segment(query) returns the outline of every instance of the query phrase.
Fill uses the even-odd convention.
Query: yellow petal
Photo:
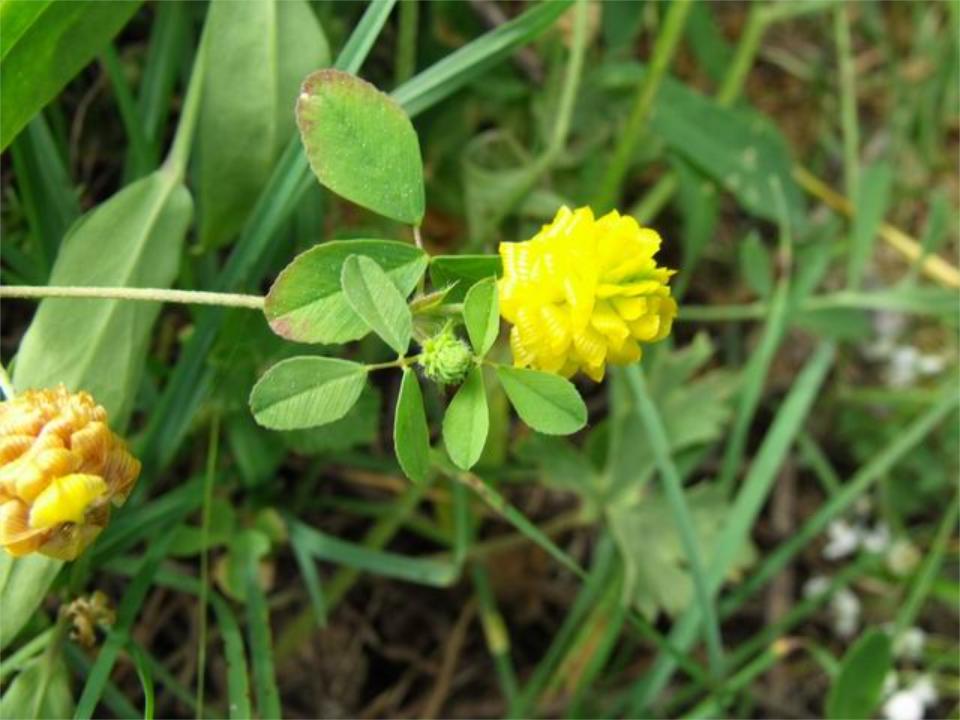
[[[646,298],[642,297],[620,297],[612,299],[612,305],[623,319],[629,321],[635,320],[641,316],[648,312],[648,303]]]
[[[12,435],[0,438],[0,466],[3,466],[21,457],[31,446],[34,440],[33,436],[21,434],[14,434]]]
[[[607,350],[607,346],[602,335],[588,327],[583,331],[575,334],[573,340],[574,347],[579,358],[584,365],[590,365],[597,366],[603,364]]]
[[[11,556],[18,557],[35,551],[43,541],[43,531],[31,529],[28,520],[28,506],[20,500],[13,499],[0,505],[0,544]]]
[[[523,343],[520,336],[519,330],[515,325],[510,332],[510,344],[515,366],[522,367],[527,367],[531,365],[534,360],[534,356]]]
[[[30,526],[35,529],[48,529],[65,522],[81,523],[89,507],[107,494],[107,484],[100,476],[85,474],[71,474],[54,480],[35,500],[30,510]]]
[[[602,382],[605,375],[605,365],[602,363],[598,365],[584,365],[582,369],[590,378],[596,382]]]
[[[655,314],[648,314],[630,323],[631,332],[634,338],[641,341],[650,341],[657,336],[660,326],[660,316]]]
[[[633,340],[628,340],[619,348],[610,348],[608,352],[607,361],[614,364],[621,365],[627,365],[632,364],[640,360],[642,356],[642,350],[639,344]]]
[[[569,312],[553,304],[548,304],[541,307],[540,311],[543,321],[546,339],[552,353],[557,354],[565,353],[571,342],[571,324]]]
[[[617,345],[621,345],[623,340],[630,336],[630,329],[620,316],[609,303],[601,301],[596,303],[590,322],[593,328],[610,339],[617,341]]]

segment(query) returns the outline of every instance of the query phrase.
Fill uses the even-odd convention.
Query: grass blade
[[[227,693],[229,701],[229,715],[232,720],[240,720],[252,717],[249,684],[243,638],[234,614],[227,603],[217,593],[211,593],[209,600],[217,619],[217,623],[223,638],[224,650],[227,666]]]
[[[506,520],[512,524],[533,543],[537,545],[562,566],[582,580],[588,577],[586,571],[568,554],[561,549],[541,530],[508,502],[503,496],[477,476],[471,473],[460,473],[454,477],[476,493],[479,497]],[[682,667],[691,677],[704,678],[704,673],[698,664],[679,651],[642,616],[632,610],[628,616],[631,623],[641,636],[652,642]]]
[[[958,515],[960,511],[960,491],[956,491],[937,531],[929,551],[914,578],[910,591],[897,616],[894,634],[899,635],[913,625],[924,601],[930,592],[943,562],[952,533],[956,530]]]
[[[730,511],[730,519],[722,531],[714,554],[711,558],[708,580],[711,592],[716,592],[722,583],[730,563],[745,540],[773,484],[774,479],[793,440],[806,418],[832,364],[835,352],[832,343],[823,343],[803,369],[766,436]],[[642,716],[646,707],[660,692],[674,672],[674,660],[661,656],[656,662],[645,682],[637,686],[631,700],[629,715]],[[687,648],[696,636],[700,620],[699,607],[693,606],[674,627],[670,637],[674,646],[683,649]]]
[[[259,581],[259,561],[254,554],[250,554],[246,570],[247,608],[246,614],[249,642],[253,669],[253,680],[256,692],[258,716],[263,720],[279,719],[282,715],[279,693],[276,683],[273,655],[273,647],[269,608]]]
[[[573,0],[552,0],[539,3],[516,18],[505,23],[452,53],[395,90],[391,95],[413,116],[435,105],[509,55],[519,46],[525,44],[541,34],[548,28],[573,4]]]
[[[323,590],[314,561],[309,552],[299,523],[289,524],[289,539],[303,582],[306,587],[317,626],[325,627],[327,623],[327,617],[326,602]]]
[[[119,718],[140,718],[140,711],[129,702],[121,691],[111,682],[106,683],[103,693],[103,703],[108,708]],[[72,642],[68,642],[64,647],[64,656],[68,665],[76,676],[83,677],[88,677],[92,664],[85,652]]]
[[[452,563],[429,559],[415,558],[367,548],[361,545],[330,536],[292,518],[288,518],[292,533],[297,532],[302,550],[314,558],[331,562],[383,576],[438,587],[447,587],[454,583],[459,575],[458,568]]]
[[[67,168],[44,116],[41,112],[32,120],[11,146],[11,155],[19,192],[31,231],[39,242],[44,268],[43,276],[39,281],[45,281],[56,257],[60,243],[69,228],[80,215],[79,201]]]
[[[508,708],[507,714],[510,718],[517,716],[518,684],[516,673],[510,655],[510,640],[504,620],[497,607],[486,568],[478,564],[473,566],[472,573],[473,585],[479,608],[481,621],[488,650],[493,658],[499,684]]]
[[[892,168],[886,164],[877,164],[866,169],[859,183],[856,205],[857,211],[852,223],[847,281],[847,289],[855,291],[861,287],[877,234],[886,212],[892,188],[893,176]],[[841,6],[838,12],[844,15],[847,10],[846,6]]]
[[[960,403],[960,397],[952,389],[945,389],[941,400],[907,428],[889,445],[849,479],[837,494],[832,497],[787,540],[766,557],[760,569],[738,589],[738,594],[749,595],[771,580],[785,565],[834,519],[850,507],[869,487],[886,473],[945,419]]]
[[[118,110],[129,145],[129,165],[132,169],[132,174],[129,180],[145,175],[156,164],[151,162],[148,144],[142,120],[140,116],[130,87],[125,75],[121,60],[113,44],[108,43],[101,58],[101,63],[110,81],[114,94]]]
[[[723,652],[721,634],[698,542],[689,508],[687,504],[680,475],[673,461],[667,436],[659,413],[651,398],[643,373],[639,366],[635,364],[625,369],[625,375],[654,453],[666,496],[685,551],[687,555],[690,571],[694,578],[695,597],[706,626],[706,636],[711,669],[716,678],[723,674]]]
[[[740,390],[735,417],[729,440],[725,449],[718,479],[720,486],[727,490],[731,489],[738,470],[741,466],[750,428],[760,402],[765,382],[769,373],[770,367],[787,330],[789,285],[785,277],[777,286],[769,307],[769,314],[758,349],[752,354],[743,373],[743,384]]]
[[[127,647],[133,660],[141,685],[144,698],[144,705],[143,716],[144,720],[153,720],[155,699],[152,671],[142,648],[137,642],[132,639],[128,643]]]
[[[148,50],[138,97],[138,109],[148,147],[148,164],[145,172],[157,166],[162,150],[161,145],[164,133],[164,122],[168,116],[172,94],[183,62],[190,60],[184,47],[187,33],[186,2],[166,2],[155,5],[156,14],[151,30]],[[133,174],[128,161],[126,178],[135,179],[137,175]]]
[[[74,720],[88,720],[92,717],[120,651],[128,643],[132,625],[151,585],[160,564],[166,555],[167,548],[174,537],[172,533],[157,535],[148,546],[143,564],[125,592],[117,613],[117,619],[89,673],[75,711]]]
[[[548,682],[556,674],[556,670],[567,654],[570,646],[589,611],[595,604],[613,571],[617,560],[613,544],[608,536],[604,536],[599,542],[590,571],[581,587],[573,604],[567,611],[562,625],[554,637],[546,654],[541,660],[527,682],[520,695],[517,705],[514,709],[517,717],[531,717],[535,715],[535,707]]]

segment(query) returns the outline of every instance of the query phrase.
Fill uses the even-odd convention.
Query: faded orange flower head
[[[35,552],[63,560],[72,560],[90,544],[108,522],[111,505],[122,505],[140,473],[140,463],[126,450],[125,443],[108,428],[106,411],[87,392],[71,393],[61,386],[55,389],[28,391],[11,400],[0,403],[0,545],[11,555],[20,556]]]
[[[503,276],[499,284],[500,314],[513,325],[509,338],[515,365],[571,376],[581,370],[597,382],[603,379],[607,363],[624,365],[641,359],[641,343],[655,342],[668,335],[678,308],[667,283],[674,271],[657,266],[655,258],[662,241],[657,231],[641,227],[634,218],[613,211],[596,220],[591,208],[583,207],[574,211],[562,206],[553,221],[528,242],[500,244],[499,250],[503,263]]]

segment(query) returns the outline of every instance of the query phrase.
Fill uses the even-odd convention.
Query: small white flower
[[[905,576],[912,572],[920,560],[920,553],[916,547],[907,539],[897,539],[890,547],[886,556],[886,563],[889,570],[895,575],[899,577]]]
[[[893,648],[893,652],[895,657],[914,661],[919,659],[922,655],[926,640],[926,634],[924,630],[918,627],[912,627],[907,629],[901,634],[894,639]]]
[[[920,675],[914,682],[911,687],[912,692],[922,701],[925,706],[934,705],[938,699],[938,695],[932,679],[929,675]]]
[[[908,687],[892,694],[883,705],[883,715],[888,720],[921,720],[927,707],[934,705],[937,701],[937,693],[931,678],[926,675],[921,675]]]
[[[910,689],[897,691],[884,703],[882,710],[884,717],[888,720],[922,720],[924,712],[924,705],[920,698],[915,694]]]
[[[890,386],[896,388],[908,387],[914,384],[917,378],[918,368],[919,352],[915,346],[906,345],[895,347],[889,357],[889,364],[887,368],[887,381]]]
[[[860,542],[863,548],[869,552],[878,554],[884,552],[889,548],[891,541],[891,535],[889,527],[885,523],[880,522],[871,530],[864,529],[860,531]]]
[[[830,584],[829,578],[822,576],[813,576],[804,583],[803,590],[803,594],[805,598],[811,598],[826,592]]]
[[[861,606],[859,599],[852,591],[846,588],[841,588],[834,596],[831,602],[831,610],[833,614],[834,630],[839,637],[848,638],[855,634],[859,625]]]
[[[918,371],[924,375],[936,375],[943,371],[946,365],[946,360],[942,355],[924,354],[919,357],[917,364]]]
[[[860,542],[860,535],[856,529],[844,520],[835,520],[827,527],[828,541],[821,552],[824,558],[830,560],[836,560],[852,554],[857,550]]]

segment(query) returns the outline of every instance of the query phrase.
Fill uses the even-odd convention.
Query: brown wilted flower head
[[[116,621],[116,613],[107,595],[98,590],[88,596],[80,596],[62,608],[61,612],[69,618],[72,624],[70,635],[71,639],[89,649],[96,645],[96,627],[106,630],[113,626]]]
[[[108,428],[106,411],[86,392],[70,393],[62,385],[55,389],[31,390],[0,404],[0,545],[10,554],[17,557],[36,552],[62,560],[73,560],[92,542],[108,522],[111,504],[121,506],[132,489],[141,469],[140,462],[129,453],[123,441]]]

